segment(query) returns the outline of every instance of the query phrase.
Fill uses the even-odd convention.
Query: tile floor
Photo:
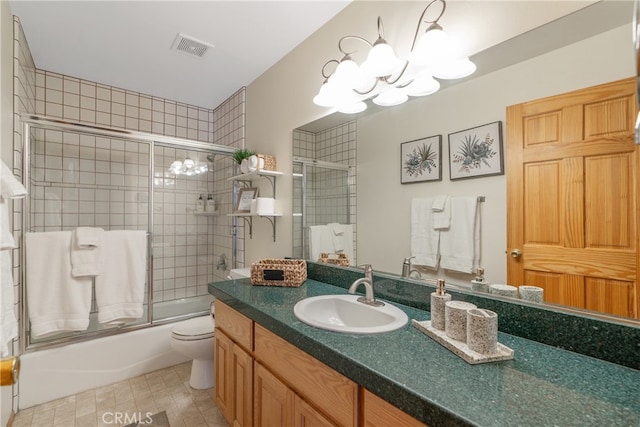
[[[191,362],[181,364],[142,375],[123,381],[94,389],[21,410],[15,416],[12,427],[109,427],[126,425],[136,421],[145,421],[147,412],[153,414],[165,410],[171,427],[227,427],[228,424],[213,402],[213,389],[203,390],[194,390],[188,385]]]

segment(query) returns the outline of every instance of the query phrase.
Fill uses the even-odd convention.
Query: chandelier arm
[[[439,20],[443,15],[446,9],[446,0],[432,0],[425,8],[422,13],[418,21],[412,45],[410,51],[413,51],[414,48],[418,39],[419,32],[422,22],[426,23],[431,24],[430,28],[434,27],[437,28],[441,26],[438,23]],[[442,3],[442,9],[440,13],[435,20],[431,21],[424,20],[427,10],[436,2]]]
[[[342,47],[342,42],[345,40],[349,39],[353,39],[361,41],[368,45],[370,47],[374,46],[373,45],[372,43],[362,37],[358,36],[354,36],[348,35],[341,38],[338,43],[338,48],[340,52],[344,55],[350,55],[358,51],[356,50],[349,52],[345,51]]]
[[[386,76],[382,78],[387,84],[392,85],[393,85],[399,81],[402,77],[408,66],[409,62],[408,60],[404,60],[404,65],[401,71],[396,78],[392,81],[388,80],[390,79],[388,78],[392,76]]]
[[[372,87],[369,89],[365,91],[361,91],[354,89],[352,89],[353,91],[359,95],[367,95],[373,91],[377,86],[379,81],[379,79],[376,79]]]
[[[323,66],[321,70],[321,72],[322,76],[326,79],[327,79],[334,73],[331,73],[328,75],[325,74],[325,70],[328,65],[332,63],[340,64],[339,63],[339,61],[334,59],[327,61]]]

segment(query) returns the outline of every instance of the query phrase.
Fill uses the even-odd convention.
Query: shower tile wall
[[[113,229],[148,228],[146,217],[148,206],[144,193],[148,187],[148,145],[106,138],[94,138],[95,142],[72,133],[47,131],[52,138],[40,147],[35,160],[43,170],[45,181],[60,184],[36,190],[37,203],[34,207],[34,225],[45,230],[51,230],[80,225],[93,225]],[[175,157],[164,147],[156,159],[157,165],[154,174],[154,211],[171,212],[172,218],[154,215],[154,302],[207,294],[206,283],[225,278],[232,262],[233,252],[231,219],[223,215],[212,217],[195,217],[184,210],[193,207],[199,195],[213,194],[221,212],[231,212],[232,186],[226,178],[232,175],[233,161],[219,154],[210,165],[214,172],[206,174],[209,180],[197,181],[190,177],[168,177],[166,171],[173,160],[185,160],[185,151],[175,150]],[[101,126],[127,129],[238,147],[244,146],[244,87],[214,110],[193,106],[43,70],[36,70],[36,113]],[[238,259],[242,261],[244,253],[239,243]],[[70,154],[60,153],[63,141]],[[95,144],[95,159],[87,152]],[[84,184],[84,190],[64,188]],[[174,248],[167,248],[168,241],[176,244]],[[88,210],[92,207],[96,209],[94,217]],[[205,154],[200,153],[201,161],[206,162]],[[226,267],[218,262],[227,259]],[[172,179],[175,186],[167,185]],[[195,245],[193,239],[202,241]]]
[[[336,197],[338,191],[344,188],[344,181],[339,178],[341,174],[331,171],[315,172],[307,182],[307,224],[324,224],[337,221],[340,217],[339,213],[346,212],[348,202],[349,214],[348,223],[356,224],[356,122],[352,121],[344,124],[315,133],[298,130],[293,131],[293,157],[301,157],[352,166],[349,172],[348,181],[350,196],[348,201],[343,197]],[[302,241],[302,236],[300,232],[302,228],[301,217],[294,217],[294,253],[301,253]],[[354,256],[357,260],[356,246],[356,237],[354,228]],[[301,207],[294,206],[294,212],[301,212]],[[294,180],[294,185],[300,185],[299,180]]]
[[[35,81],[36,69],[22,27],[18,18],[14,16],[13,29],[14,38],[13,61],[14,74],[13,81],[14,92],[13,96],[14,116],[13,165],[7,165],[13,168],[13,172],[20,180],[22,177],[22,128],[20,122],[20,113],[35,113],[36,93]],[[19,306],[21,302],[19,297],[22,278],[21,272],[23,264],[20,249],[14,249],[12,253],[14,290],[14,312],[18,318],[20,314]],[[17,244],[21,246],[22,224],[22,216],[23,202],[18,198],[12,202],[13,216],[12,220],[13,234]],[[18,399],[19,385],[12,385],[13,405],[13,410],[17,412],[18,408]],[[18,339],[14,339],[12,354],[19,354]],[[22,323],[19,317],[18,324]]]

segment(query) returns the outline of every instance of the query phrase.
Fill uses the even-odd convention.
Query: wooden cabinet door
[[[233,349],[232,363],[233,375],[233,394],[234,398],[233,411],[233,425],[236,427],[251,427],[253,424],[253,357],[238,346],[234,344]]]
[[[365,389],[363,389],[363,425],[366,427],[384,427],[393,426],[414,427],[425,426],[425,424],[412,417],[403,411],[387,402]]]
[[[638,169],[640,165],[640,147],[634,144],[634,127],[636,116],[636,82],[633,78],[507,107],[507,282],[513,286],[530,285],[544,287],[545,301],[630,317],[638,317],[640,304],[637,285],[638,253],[638,232],[640,220]],[[521,250],[521,257],[509,256],[514,249]]]
[[[290,426],[294,425],[293,415],[294,407],[294,392],[278,379],[259,363],[255,361],[254,366],[254,425],[257,427]]]
[[[234,418],[233,395],[233,384],[234,380],[233,369],[233,343],[220,329],[216,329],[215,340],[214,362],[215,366],[215,388],[214,392],[215,396],[215,403],[227,421],[231,424]]]
[[[294,427],[337,427],[338,425],[333,423],[299,396],[295,394],[294,413]]]

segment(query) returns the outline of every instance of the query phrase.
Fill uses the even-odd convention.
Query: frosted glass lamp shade
[[[432,94],[436,92],[440,89],[440,83],[429,74],[417,77],[413,82],[406,87],[406,91],[409,96],[417,97],[424,96]]]
[[[399,105],[407,101],[408,97],[405,91],[397,88],[392,87],[382,92],[372,100],[376,105],[383,106],[392,106]]]
[[[377,77],[382,77],[391,75],[395,71],[402,65],[402,61],[398,58],[396,56],[392,48],[385,41],[378,41],[370,50],[366,60],[362,65],[362,69],[368,74]]]
[[[361,101],[356,102],[340,106],[337,110],[341,113],[350,114],[355,114],[363,111],[366,110],[367,106],[365,102]]]
[[[438,78],[445,79],[457,79],[469,76],[475,72],[477,66],[468,58],[461,58],[439,64],[433,67],[433,75]]]

